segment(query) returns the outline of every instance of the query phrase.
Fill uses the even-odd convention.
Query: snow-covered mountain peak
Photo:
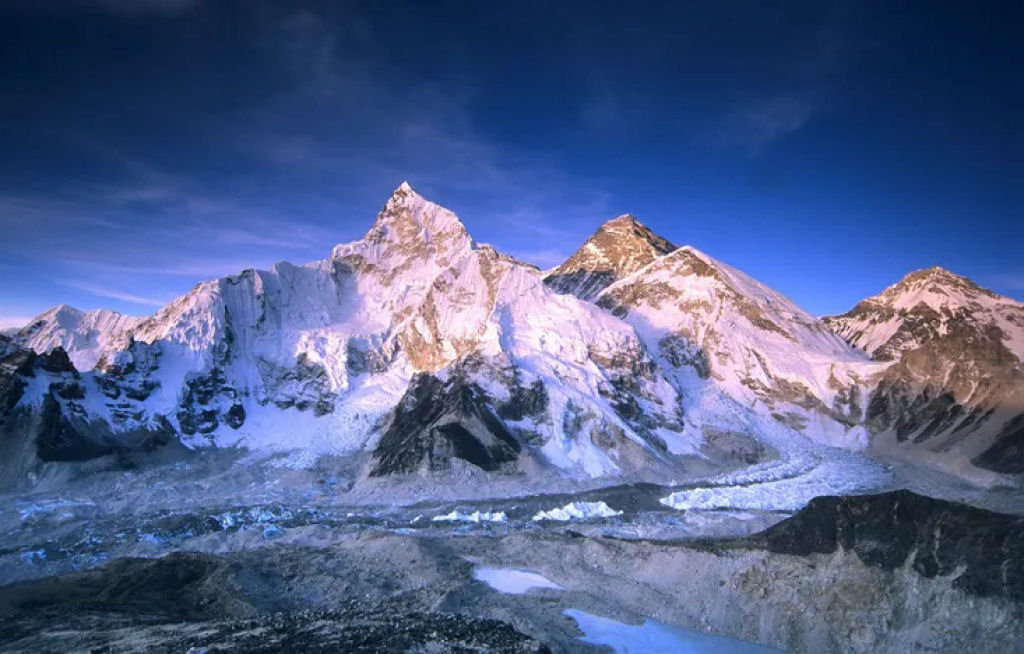
[[[598,231],[613,232],[617,230],[633,230],[647,234],[649,238],[660,238],[655,235],[635,216],[627,213],[605,221],[598,229]]]
[[[123,345],[131,332],[143,319],[104,309],[83,311],[67,304],[60,304],[46,310],[24,327],[14,333],[15,340],[21,345],[40,353],[47,352],[59,346],[68,352],[72,362],[78,370],[91,370],[104,354]]]
[[[603,223],[568,260],[550,272],[546,278],[547,284],[560,293],[575,295],[583,299],[592,300],[609,285],[649,264],[657,258],[675,250],[676,246],[653,232],[635,217],[629,214],[625,214]]]
[[[407,182],[403,182],[391,195],[367,236],[369,238],[413,237],[427,240],[445,234],[466,234],[466,229],[457,216],[451,211],[426,199],[415,191]]]
[[[416,260],[433,260],[443,267],[448,266],[452,260],[476,247],[474,242],[458,217],[451,211],[426,199],[415,191],[407,182],[403,182],[391,195],[370,229],[360,241],[338,245],[333,250],[331,259],[358,267],[371,266],[402,270],[412,267]]]
[[[528,472],[554,465],[568,475],[599,476],[674,464],[673,457],[718,452],[714,428],[745,431],[751,424],[853,447],[866,444],[870,428],[887,434],[906,394],[920,379],[940,379],[932,361],[955,361],[956,388],[939,381],[921,392],[940,404],[949,389],[978,422],[995,405],[1023,406],[1024,371],[1010,354],[1024,352],[1024,307],[940,268],[918,271],[860,306],[865,314],[836,318],[834,324],[864,319],[840,334],[883,359],[856,338],[893,344],[896,353],[931,342],[936,347],[896,365],[872,360],[778,292],[691,246],[678,248],[627,213],[601,225],[572,257],[548,275],[470,237],[459,217],[402,183],[387,200],[364,238],[336,246],[328,259],[301,266],[285,263],[201,283],[147,319],[57,305],[3,343],[42,354],[60,346],[79,370],[71,370],[62,352],[47,364],[61,380],[27,382],[23,406],[50,410],[120,446],[134,438],[179,438],[188,445],[223,444],[317,455],[373,450],[374,469],[388,475],[447,469],[453,457],[488,471]],[[915,429],[938,413],[957,421],[949,406],[915,414]]]
[[[935,310],[941,310],[945,307],[957,307],[987,300],[1008,300],[978,285],[968,278],[954,273],[941,267],[937,266],[912,272],[873,299],[886,306],[899,310],[909,310],[922,303]]]
[[[847,313],[824,318],[827,324],[850,343],[861,348],[879,360],[895,360],[901,353],[917,348],[922,342],[947,334],[951,327],[992,325],[998,327],[1008,348],[1018,357],[1024,356],[1024,304],[980,286],[968,278],[937,266],[912,272],[877,295],[863,300]]]
[[[1024,410],[1024,304],[985,289],[968,279],[939,267],[914,271],[876,296],[863,300],[847,313],[823,319],[838,334],[886,365],[867,407],[866,424],[878,442],[900,451],[924,447],[928,456],[941,456],[1000,473],[1024,473],[1024,460],[1020,453]]]

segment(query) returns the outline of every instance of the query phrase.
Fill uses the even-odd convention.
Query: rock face
[[[445,470],[455,457],[487,471],[495,471],[501,468],[514,469],[521,447],[488,403],[484,390],[457,377],[449,383],[425,373],[417,376],[396,408],[390,422],[373,454],[374,464],[369,476],[379,476],[415,472],[425,467],[432,471]]]
[[[77,372],[66,352],[59,346],[42,355],[21,348],[5,337],[0,337],[0,488],[16,487],[29,478],[37,478],[47,470],[48,464],[86,461],[109,455],[121,455],[136,451],[148,451],[176,440],[175,429],[161,416],[146,418],[132,410],[133,404],[122,402],[119,409],[132,414],[127,416],[114,412],[110,422],[94,418],[86,404],[88,398],[103,395],[90,376]],[[110,423],[118,420],[125,428],[115,432]],[[38,402],[24,402],[34,396],[39,398]]]
[[[893,362],[880,374],[867,406],[866,421],[876,443],[891,450],[915,453],[962,467],[968,462],[987,470],[1014,474],[1024,472],[1024,387],[1024,305],[980,287],[969,280],[938,267],[914,272],[876,297],[862,301],[847,314],[825,319],[838,334],[872,355],[875,360]]]
[[[592,300],[607,286],[642,268],[661,256],[673,251],[677,247],[653,232],[632,215],[622,215],[603,224],[570,258],[547,274],[545,282],[558,292],[574,295],[583,299]]]
[[[973,595],[1002,597],[1017,601],[1024,601],[1024,519],[923,496],[905,490],[876,495],[816,498],[794,516],[745,541],[775,552],[802,556],[833,553],[840,549],[854,552],[865,565],[891,570],[907,565],[923,577],[953,576],[953,586]]]

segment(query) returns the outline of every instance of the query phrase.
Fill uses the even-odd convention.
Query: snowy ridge
[[[824,318],[826,323],[847,341],[880,360],[894,360],[902,353],[919,347],[930,338],[947,334],[951,321],[967,320],[980,325],[990,325],[998,328],[1007,347],[1018,359],[1024,359],[1024,304],[981,287],[966,278],[939,267],[914,271],[878,295],[864,300],[846,314]]]
[[[11,333],[13,340],[22,346],[42,353],[60,347],[67,351],[77,370],[90,370],[107,354],[124,347],[131,332],[142,319],[103,309],[84,312],[68,305],[63,304],[54,307],[39,315],[24,327]]]
[[[846,447],[866,445],[866,433],[855,425],[860,421],[859,406],[863,406],[864,378],[879,369],[866,356],[850,347],[819,321],[767,286],[687,245],[659,259],[605,289],[596,302],[635,327],[650,351],[659,353],[659,360],[667,370],[675,370],[677,383],[688,398],[701,393],[701,388],[710,384],[756,410],[773,416],[822,440]]]

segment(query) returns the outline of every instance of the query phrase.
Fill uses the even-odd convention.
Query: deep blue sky
[[[546,268],[570,254],[603,220],[630,211],[673,242],[691,244],[779,289],[814,313],[841,312],[916,268],[940,264],[1008,295],[1024,297],[1024,58],[1020,41],[1024,23],[1019,2],[613,2],[391,2],[329,3],[181,0],[7,0],[0,9],[0,321],[18,322],[58,302],[145,314],[205,279],[284,259],[299,262],[325,257],[334,243],[361,237],[391,190],[406,178],[424,195],[458,212],[474,237]]]

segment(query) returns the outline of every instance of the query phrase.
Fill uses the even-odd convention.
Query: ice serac
[[[935,267],[914,272],[876,296],[859,302],[849,313],[824,319],[836,333],[882,362],[892,362],[879,377],[867,407],[866,421],[876,445],[914,458],[936,461],[958,472],[973,466],[999,473],[1024,473],[1024,304],[1001,296],[943,268]]]
[[[569,259],[546,275],[545,282],[552,288],[561,293],[571,294],[586,300],[592,300],[607,286],[651,263],[655,259],[676,249],[675,245],[654,233],[633,216],[627,214],[608,221],[601,226]]]
[[[858,447],[866,444],[861,426],[865,378],[873,366],[866,356],[839,339],[824,324],[769,287],[687,245],[661,257],[603,290],[596,303],[635,328],[662,368],[667,371],[693,408],[693,417],[706,419],[723,410],[713,399],[721,394],[748,408],[751,413],[765,415],[786,426],[838,445]]]

